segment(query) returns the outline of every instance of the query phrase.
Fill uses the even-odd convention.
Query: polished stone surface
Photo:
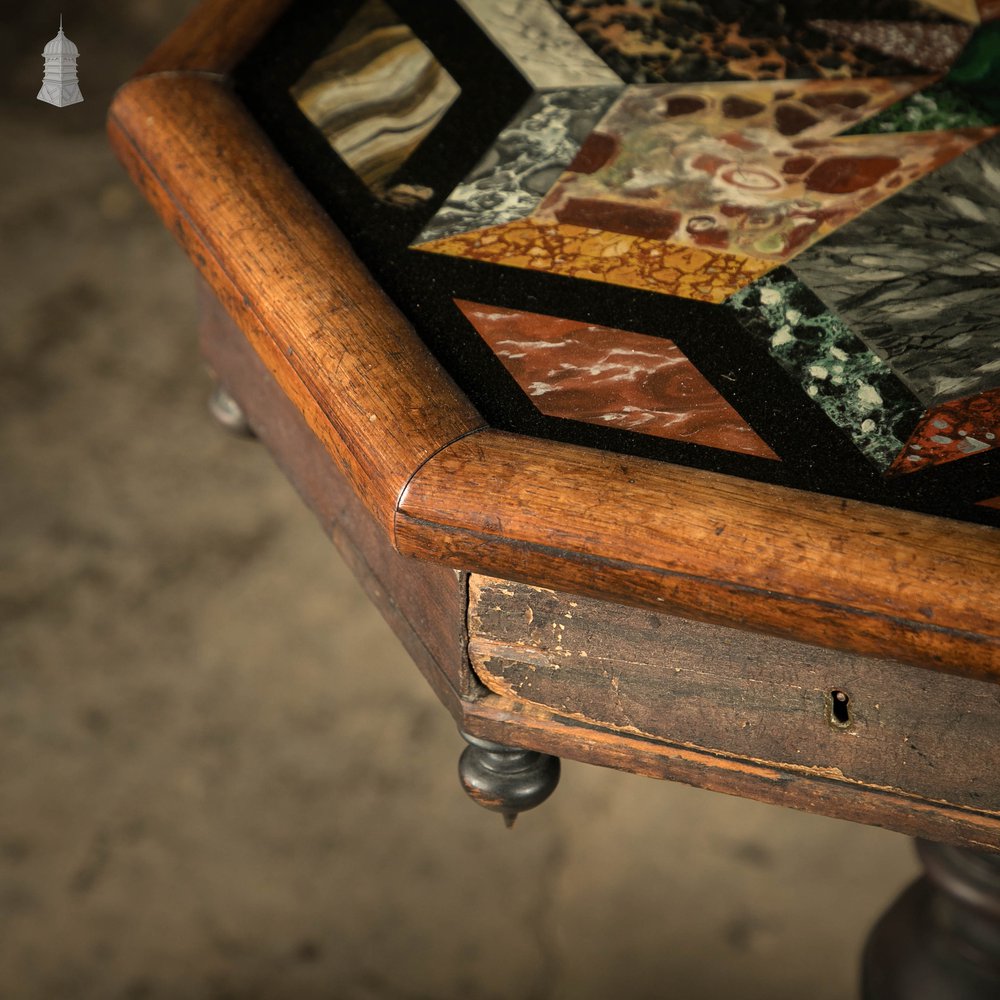
[[[995,138],[901,192],[797,257],[792,270],[885,361],[927,406],[965,397],[1000,386],[1000,248],[996,239],[1000,220],[1000,138]]]
[[[747,331],[763,344],[771,355],[831,421],[848,434],[857,448],[881,471],[887,470],[899,455],[925,408],[895,377],[889,365],[863,343],[845,322],[827,309],[821,301],[786,268],[766,276],[730,298],[726,307],[733,310]]]
[[[1000,390],[993,389],[965,399],[950,401],[931,408],[923,417],[890,471],[896,474],[904,474],[992,450],[998,446],[1000,435]]]
[[[367,0],[325,51],[292,88],[292,94],[304,114],[321,131],[336,152],[370,188],[383,193],[394,174],[432,130],[460,93],[457,85],[432,54],[383,0]]]
[[[838,0],[836,6],[822,0],[729,0],[724,5],[711,0],[661,0],[655,3],[633,0],[611,3],[601,0],[553,0],[555,5],[595,51],[628,83],[687,82],[730,80],[823,79],[888,76],[915,72],[921,68],[902,57],[816,30],[809,22],[822,18],[882,20],[908,24],[939,20],[932,8],[903,0]],[[971,7],[975,0],[942,0]]]
[[[983,131],[837,137],[840,131],[896,103],[933,79],[926,77],[901,77],[890,80],[830,81],[628,87],[616,98],[611,90],[551,92],[536,95],[467,180],[456,189],[414,243],[418,249],[615,283],[716,303],[894,192],[981,140]],[[610,108],[587,136],[584,131],[610,102]]]
[[[819,81],[669,85],[626,89],[597,126],[574,161],[536,211],[536,218],[659,238],[736,253],[777,263],[786,261],[899,190],[951,160],[988,134],[981,130],[840,137],[837,133],[930,82],[930,77],[842,82]]]
[[[477,166],[453,192],[414,243],[418,244],[489,226],[502,224],[529,216],[563,171],[571,162],[596,123],[622,88],[618,86],[582,87],[536,92],[504,130]]]
[[[824,0],[728,0],[725,9],[696,0],[502,0],[457,0],[536,90],[498,133],[495,124],[476,137],[478,164],[455,188],[455,175],[421,157],[424,192],[451,191],[404,233],[405,266],[417,251],[414,272],[428,277],[407,287],[416,315],[433,315],[435,350],[460,382],[470,363],[462,326],[450,327],[452,298],[490,303],[489,264],[534,275],[497,275],[506,305],[526,316],[546,309],[546,297],[573,295],[566,278],[579,279],[584,304],[600,285],[652,294],[738,355],[762,375],[752,433],[782,443],[781,472],[759,472],[760,478],[962,517],[977,496],[971,477],[989,464],[964,466],[953,504],[939,468],[993,450],[999,430],[991,394],[1000,387],[1000,342],[996,335],[1000,259],[997,248],[1000,111],[1000,1],[844,0],[834,12]],[[629,418],[609,404],[598,376],[589,396],[582,386],[592,363],[573,371],[573,391],[533,402],[546,413],[582,423],[639,430],[655,407],[637,405]],[[639,296],[635,326],[604,313],[605,329],[626,338],[652,332],[652,302]],[[545,433],[573,435],[595,447],[641,447],[552,423]],[[461,32],[484,41],[461,14],[447,62],[461,79]],[[518,431],[520,417],[499,404],[489,418]],[[869,470],[843,447],[838,430],[870,464]],[[463,99],[448,127],[476,111]],[[704,356],[681,336],[678,343],[704,366]],[[551,384],[539,367],[523,384]],[[689,312],[695,303],[719,307],[718,315]],[[720,372],[706,365],[707,380],[719,387]],[[792,424],[785,413],[815,416]],[[550,43],[559,60],[539,56]],[[391,240],[377,254],[397,252]],[[575,311],[552,304],[560,317]]]
[[[733,292],[771,269],[772,263],[702,247],[693,247],[653,237],[644,237],[585,226],[539,221],[530,218],[418,245],[415,249],[585,280],[603,282],[720,304]]]
[[[916,132],[987,127],[1000,123],[1000,115],[986,107],[966,90],[946,80],[941,80],[903,99],[871,118],[859,123],[844,134],[860,134]]]
[[[816,28],[832,38],[873,49],[887,56],[899,58],[912,65],[934,72],[945,72],[971,36],[972,30],[969,25],[940,23],[867,20],[863,21],[842,21],[826,19],[817,19],[810,22],[810,26]]]
[[[617,74],[605,64],[559,16],[546,0],[459,0],[460,4],[468,11],[535,89],[587,86],[598,84],[621,84]]]
[[[458,307],[537,408],[544,414],[776,460],[776,455],[669,339],[513,309],[457,300]]]

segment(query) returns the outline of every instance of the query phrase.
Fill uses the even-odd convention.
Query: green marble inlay
[[[737,315],[743,327],[766,346],[770,354],[837,426],[849,435],[858,449],[881,470],[887,469],[906,442],[924,409],[881,360],[787,268],[780,268],[731,296],[726,303]]]
[[[952,66],[946,80],[962,87],[989,112],[1000,116],[1000,20],[994,20],[980,25]]]
[[[998,116],[962,88],[947,81],[940,81],[892,105],[873,117],[859,123],[842,134],[847,135],[930,131],[987,126],[997,124]]]
[[[995,20],[980,26],[971,37],[944,79],[904,99],[846,131],[844,135],[925,131],[988,126],[1000,124],[1000,20]]]

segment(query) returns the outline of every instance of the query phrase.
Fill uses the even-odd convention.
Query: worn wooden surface
[[[896,789],[961,806],[1000,812],[1000,686],[936,673],[891,661],[859,657],[810,646],[475,575],[470,582],[469,653],[475,671],[490,690],[602,726],[792,768],[808,768],[845,781]]]
[[[320,521],[351,568],[445,705],[460,719],[459,699],[475,697],[484,690],[468,667],[465,645],[466,576],[449,568],[404,557],[393,550],[384,532],[366,511],[327,452],[210,292],[202,290],[201,350],[208,363],[244,411],[253,430]]]
[[[527,702],[493,694],[466,706],[462,726],[467,732],[489,739],[591,764],[608,767],[650,777],[679,781],[698,787],[850,821],[883,827],[905,835],[1000,852],[1000,817],[996,813],[959,807],[890,789],[850,782],[831,774],[780,767],[769,762],[740,758],[593,725]]]
[[[396,538],[400,550],[506,577],[596,596],[607,596],[708,621],[735,624],[827,646],[900,659],[976,676],[1000,678],[1000,602],[988,598],[1000,592],[1000,566],[996,530],[759,484],[720,475],[488,431],[462,440],[434,457],[414,477],[401,501]]]
[[[177,233],[210,284],[248,335],[283,389],[317,433],[373,517],[390,537],[397,499],[415,469],[439,448],[482,425],[481,419],[436,362],[395,307],[377,287],[331,223],[300,185],[227,88],[202,76],[157,76],[136,79],[120,91],[111,112],[110,131],[116,149],[170,229]]]
[[[108,121],[113,144],[135,180],[178,238],[382,530],[400,551],[430,560],[869,655],[887,655],[932,668],[1000,680],[1000,543],[995,530],[785,489],[639,459],[622,457],[490,431],[374,281],[225,85],[224,75],[276,16],[280,3],[211,1],[145,65],[155,75],[133,80],[118,93]]]
[[[602,765],[855,821],[885,826],[903,833],[984,848],[1000,848],[1000,820],[985,811],[964,808],[835,776],[828,768],[793,768],[646,736],[575,718],[530,702],[530,689],[517,699],[488,692],[467,667],[464,647],[465,585],[450,569],[418,562],[394,553],[377,525],[356,498],[326,450],[219,307],[210,300],[203,315],[202,344],[205,357],[247,412],[257,433],[317,516],[460,728],[480,736],[593,764]],[[523,610],[505,626],[529,636],[531,624]],[[649,619],[649,612],[603,605],[606,612]],[[913,670],[915,675],[941,680],[928,672]],[[533,622],[545,622],[533,612]]]

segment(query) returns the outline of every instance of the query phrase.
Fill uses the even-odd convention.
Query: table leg
[[[237,436],[246,437],[251,437],[255,436],[242,409],[233,397],[221,383],[217,382],[210,395],[208,402],[209,412],[222,427]]]
[[[862,983],[864,1000],[996,1000],[1000,995],[1000,855],[917,840],[917,851],[926,873],[906,889],[875,926],[868,939],[863,960]]]
[[[511,827],[519,813],[539,805],[550,796],[558,784],[560,773],[560,758],[537,752],[508,746],[483,739],[461,732],[468,745],[464,750],[459,761],[459,776],[464,790],[479,806],[502,813],[506,826]]]

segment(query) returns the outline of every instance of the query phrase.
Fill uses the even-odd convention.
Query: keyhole
[[[849,696],[843,690],[833,689],[830,694],[830,720],[831,724],[839,728],[847,728],[851,723],[849,707]]]

